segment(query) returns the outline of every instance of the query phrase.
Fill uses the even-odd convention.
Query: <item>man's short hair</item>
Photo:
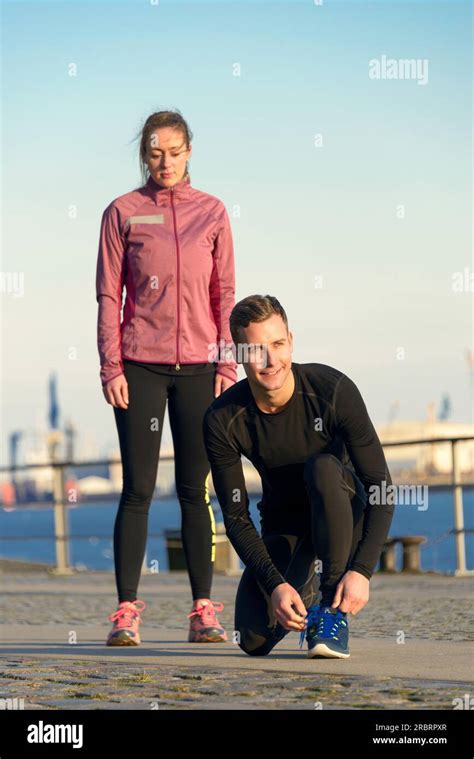
[[[251,321],[258,323],[266,320],[275,314],[280,315],[284,322],[287,331],[288,333],[288,323],[287,316],[284,309],[276,297],[269,295],[254,294],[247,297],[240,301],[234,306],[229,319],[231,335],[236,347],[241,340],[242,335],[241,331],[242,327],[247,327]]]

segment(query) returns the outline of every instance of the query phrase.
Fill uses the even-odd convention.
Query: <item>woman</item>
[[[167,400],[175,457],[175,482],[182,514],[182,537],[193,599],[188,638],[190,642],[225,641],[227,637],[215,614],[224,607],[210,600],[215,544],[215,523],[208,493],[209,467],[202,434],[202,419],[209,404],[237,380],[236,365],[229,353],[232,345],[228,320],[235,301],[234,263],[232,235],[226,208],[220,200],[191,186],[188,165],[192,150],[192,133],[179,111],[160,111],[148,117],[140,134],[140,161],[144,185],[113,200],[102,215],[95,290],[99,306],[97,335],[104,397],[114,408],[123,468],[123,489],[114,528],[114,556],[119,608],[108,617],[113,623],[106,645],[137,645],[140,641],[138,628],[145,603],[136,596],[146,546],[148,513],[156,482],[162,429]],[[120,318],[124,284],[126,291],[122,324]]]

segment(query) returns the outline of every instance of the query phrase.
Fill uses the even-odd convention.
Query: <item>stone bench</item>
[[[214,540],[215,548],[215,555],[213,565],[213,570],[217,573],[221,573],[227,575],[239,575],[243,572],[241,571],[239,558],[228,538],[223,523],[216,523]],[[169,571],[181,571],[186,570],[187,566],[183,547],[181,529],[168,529],[164,530],[168,559]]]

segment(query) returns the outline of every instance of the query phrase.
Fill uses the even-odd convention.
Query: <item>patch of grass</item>
[[[155,678],[145,672],[142,673],[126,675],[115,678],[113,680],[114,685],[125,686],[130,686],[137,685],[145,683],[150,683],[154,682]]]
[[[174,693],[167,696],[162,697],[162,702],[164,703],[167,701],[171,701],[171,702],[176,700],[185,701],[193,701],[193,698],[190,698],[183,694],[178,693],[174,694]]]
[[[151,675],[144,672],[142,674],[136,675],[133,676],[138,683],[145,683],[152,682],[155,680],[154,679]]]
[[[287,700],[291,700],[291,698],[299,700],[305,699],[306,700],[311,700],[316,696],[318,700],[322,700],[332,698],[339,694],[334,691],[320,691],[312,694],[306,693],[301,693],[295,694]]]
[[[190,687],[185,685],[180,685],[182,686],[174,686],[170,688],[170,692],[176,693],[177,692],[190,692]]]
[[[200,675],[186,674],[176,674],[178,675],[173,675],[173,678],[186,680],[184,679],[195,680],[201,680],[204,678]]]
[[[67,692],[64,694],[66,698],[82,699],[89,699],[106,701],[109,700],[109,696],[105,694],[98,693],[90,694],[91,693],[76,692]]]
[[[0,673],[0,678],[15,680],[22,680],[26,679],[27,675],[18,675],[11,673]]]
[[[293,688],[294,691],[298,690],[307,691],[315,695],[320,695],[330,693],[336,693],[330,688],[325,687],[321,686],[313,686],[309,687],[305,686],[300,688]]]

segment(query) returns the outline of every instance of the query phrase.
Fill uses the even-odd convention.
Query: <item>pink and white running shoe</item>
[[[191,619],[188,638],[188,642],[220,642],[227,641],[227,635],[224,629],[220,624],[216,616],[216,611],[223,611],[224,605],[220,602],[214,602],[210,601],[194,610],[186,616]]]
[[[119,603],[117,610],[108,616],[108,619],[114,623],[112,629],[109,633],[106,643],[109,646],[137,646],[140,642],[140,637],[138,627],[141,621],[140,612],[146,608],[146,604],[142,601],[138,599],[134,601],[126,601]]]

